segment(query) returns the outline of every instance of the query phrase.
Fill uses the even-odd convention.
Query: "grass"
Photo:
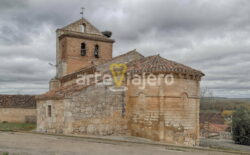
[[[32,130],[36,128],[36,124],[24,123],[0,123],[0,131],[28,131]]]

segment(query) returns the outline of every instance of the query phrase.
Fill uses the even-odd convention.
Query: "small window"
[[[86,44],[85,43],[81,43],[81,56],[86,56]]]
[[[50,118],[52,113],[52,109],[51,105],[48,105],[48,115]]]
[[[97,58],[99,58],[99,45],[95,45],[94,52],[94,56]]]
[[[80,25],[80,30],[81,32],[85,32],[86,27],[85,24],[81,24],[83,25]]]

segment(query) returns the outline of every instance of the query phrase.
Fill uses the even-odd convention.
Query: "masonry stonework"
[[[47,100],[39,101],[37,105],[38,107],[38,115],[43,117],[38,117],[38,131],[43,132],[53,133],[76,134],[82,134],[105,135],[122,135],[127,134],[127,120],[125,117],[124,92],[114,92],[110,91],[108,87],[101,85],[97,86],[91,86],[80,92],[77,92],[67,97],[63,100]],[[52,104],[52,116],[48,118],[48,106]]]
[[[112,57],[112,45],[114,41],[105,35],[84,19],[82,19],[61,29],[57,30],[57,75],[50,83],[52,89],[46,93],[37,97],[37,131],[49,133],[95,135],[100,135],[104,136],[113,135],[128,135],[142,137],[158,141],[175,144],[193,146],[199,144],[199,101],[200,81],[203,73],[190,67],[165,59],[158,55],[145,57],[141,54],[134,50],[122,55],[116,57]],[[103,83],[103,78],[105,74],[111,75],[109,68],[111,64],[124,64],[128,67],[122,87],[128,88],[123,91],[113,91],[109,88],[116,87],[114,83],[107,84]],[[145,81],[151,75],[162,76],[156,79],[159,83],[155,85],[146,83],[144,88],[128,81],[138,79],[135,75],[140,75],[140,80]],[[100,78],[96,81],[92,78],[89,83],[79,84],[78,81],[80,75],[89,75],[95,73],[100,73]],[[87,56],[80,56],[80,45],[83,41],[87,46]],[[96,44],[100,45],[100,58],[94,57],[93,49]],[[171,84],[165,84],[165,75],[172,75],[174,82]],[[79,26],[84,23],[86,31],[80,32]]]
[[[130,85],[128,88],[128,106],[127,110],[130,116],[129,123],[129,128],[133,136],[137,136],[166,142],[171,143],[179,144],[196,145],[198,144],[199,128],[198,124],[199,104],[199,94],[197,93],[199,88],[199,82],[193,80],[181,79],[176,78],[174,84],[169,86],[167,85],[154,86],[146,85],[146,89],[140,90],[138,86]]]

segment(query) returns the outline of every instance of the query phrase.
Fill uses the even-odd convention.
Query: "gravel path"
[[[4,152],[9,152],[9,154],[28,155],[30,154],[39,155],[97,155],[101,154],[102,155],[147,155],[227,155],[227,153],[218,152],[194,151],[190,152],[191,150],[187,152],[182,151],[178,148],[170,150],[166,149],[166,147],[160,146],[156,146],[143,144],[121,143],[113,142],[109,142],[94,140],[83,138],[60,136],[45,135],[26,133],[14,133],[0,132],[0,154]]]

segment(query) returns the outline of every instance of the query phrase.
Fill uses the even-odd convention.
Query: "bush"
[[[241,108],[237,110],[236,111],[233,115],[233,122],[232,126],[233,132],[233,140],[234,140],[236,144],[249,145],[250,145],[250,110],[248,110],[244,108]]]

